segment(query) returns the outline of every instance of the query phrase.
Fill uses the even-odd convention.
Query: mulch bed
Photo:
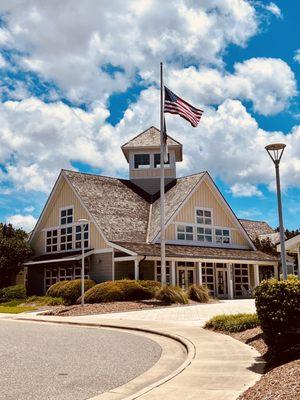
[[[300,399],[300,361],[299,359],[287,362],[279,366],[279,361],[271,358],[268,353],[268,348],[262,337],[262,332],[260,328],[255,328],[241,332],[228,334],[232,337],[254,347],[265,359],[267,361],[265,374],[262,377],[255,385],[244,392],[237,400],[293,400]]]

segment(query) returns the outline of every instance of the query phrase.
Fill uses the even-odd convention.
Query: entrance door
[[[228,294],[227,277],[227,270],[222,268],[217,268],[216,271],[216,283],[217,293],[217,297],[224,298],[228,298]]]
[[[191,267],[178,267],[177,270],[177,282],[178,286],[182,288],[182,289],[186,289],[194,283],[195,283],[195,268]]]

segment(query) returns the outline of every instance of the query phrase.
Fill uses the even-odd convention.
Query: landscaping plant
[[[51,286],[45,295],[57,298],[61,297],[64,300],[65,304],[75,304],[77,299],[81,294],[81,279],[75,279],[77,280],[64,281],[58,282]],[[85,292],[91,288],[95,285],[94,281],[86,279],[84,282],[84,286]]]
[[[219,315],[212,318],[205,324],[205,328],[219,331],[230,332],[239,332],[259,326],[259,320],[257,314],[253,314],[239,313],[241,314],[224,315],[226,314]]]
[[[156,292],[156,291],[160,289],[162,285],[160,284],[162,283],[154,280],[138,280],[137,282],[143,287],[152,293],[153,293],[153,298]]]
[[[186,293],[179,287],[175,286],[169,286],[165,285],[167,286],[162,286],[156,293],[155,297],[159,300],[168,303],[174,303],[187,304],[188,302],[188,297]]]
[[[262,282],[255,290],[255,301],[258,315],[266,344],[270,347],[272,352],[277,354],[283,356],[283,352],[291,353],[297,357],[300,353],[300,281],[296,276],[287,280],[279,281],[274,279]]]
[[[192,300],[202,303],[206,303],[209,302],[210,298],[210,294],[209,290],[206,286],[194,284],[190,286],[188,290],[188,297]]]
[[[13,285],[15,286],[11,286],[1,289],[0,290],[0,302],[6,302],[12,300],[21,299],[25,299],[26,297],[26,289],[24,285]]]

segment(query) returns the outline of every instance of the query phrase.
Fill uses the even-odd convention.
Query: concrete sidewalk
[[[31,319],[75,323],[128,328],[135,329],[145,329],[158,334],[174,335],[183,339],[191,344],[190,349],[190,360],[178,374],[174,374],[165,382],[155,387],[153,385],[134,395],[124,396],[128,391],[125,385],[97,397],[100,400],[140,399],[145,400],[155,400],[159,398],[166,400],[184,399],[223,400],[233,400],[260,379],[264,364],[258,352],[252,348],[228,336],[215,333],[200,328],[206,320],[217,314],[223,313],[254,312],[254,302],[250,300],[235,300],[212,304],[187,307],[179,307],[123,313],[74,317],[48,317],[30,314],[24,314],[13,317],[15,319]]]

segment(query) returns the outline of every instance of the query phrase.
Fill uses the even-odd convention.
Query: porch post
[[[115,266],[114,253],[114,249],[112,252],[112,281],[116,280],[115,279]]]
[[[259,265],[257,264],[255,264],[253,265],[254,269],[254,287],[257,287],[258,286],[260,282],[259,281]]]
[[[136,259],[134,261],[134,279],[137,280],[139,279],[139,261],[140,260]]]
[[[300,246],[299,244],[298,249],[297,255],[298,265],[298,277],[300,280]]]
[[[176,274],[175,261],[171,261],[171,282],[174,287],[176,284]]]
[[[279,272],[278,263],[276,266],[275,263],[273,267],[274,269],[274,278],[278,279],[279,281],[280,275],[279,277]]]
[[[233,293],[233,265],[230,263],[227,264],[227,268],[228,274],[227,273],[228,281],[228,297],[229,299],[233,299],[234,298]]]
[[[199,285],[202,285],[203,282],[202,277],[202,264],[201,262],[197,262],[196,265],[198,282]]]
[[[163,265],[161,262],[161,283],[164,285],[166,285],[166,264],[164,261]]]

